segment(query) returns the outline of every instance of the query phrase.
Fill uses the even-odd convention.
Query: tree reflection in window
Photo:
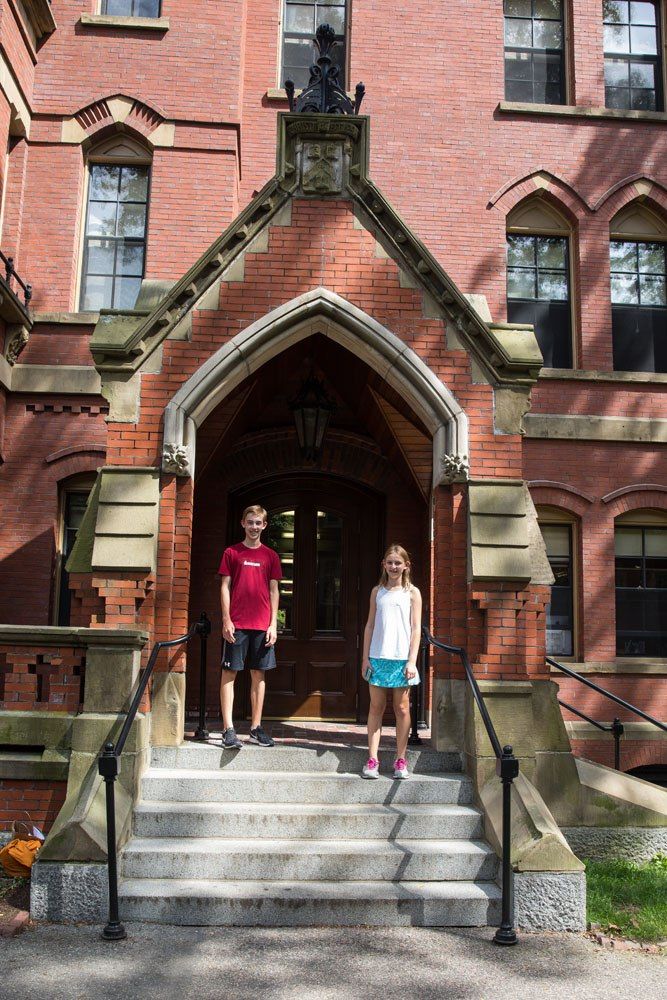
[[[271,513],[269,517],[267,536],[267,544],[277,552],[281,562],[283,577],[279,584],[280,594],[280,604],[278,614],[278,633],[292,633],[294,626],[293,617],[295,550],[295,510],[288,510]]]

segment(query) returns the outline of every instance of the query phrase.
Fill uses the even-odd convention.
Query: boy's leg
[[[410,691],[407,686],[406,688],[395,688],[393,691],[393,704],[396,720],[397,759],[406,757],[407,747],[411,724],[410,697]]]
[[[248,641],[247,634],[241,630],[236,630],[236,637],[234,643],[223,641],[220,690],[221,711],[224,730],[233,729],[233,717],[234,683],[236,675],[243,667],[248,647]]]
[[[261,725],[262,714],[265,694],[265,679],[263,670],[250,669],[251,683],[251,691],[250,695],[251,703],[251,729],[255,729]]]
[[[382,720],[386,705],[387,692],[386,689],[372,685],[369,685],[370,695],[370,704],[368,716],[368,736],[369,758],[378,759],[379,745],[381,733]]]
[[[223,668],[221,674],[220,694],[223,729],[233,728],[233,711],[234,689],[234,683],[236,675],[236,671],[225,669]]]

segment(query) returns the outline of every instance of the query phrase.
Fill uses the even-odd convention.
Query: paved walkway
[[[191,1000],[417,1000],[610,1000],[664,997],[667,983],[667,959],[656,955],[610,952],[577,935],[548,934],[523,936],[518,947],[502,949],[491,944],[489,930],[366,929],[270,929],[186,928],[128,925],[129,939],[118,943],[101,942],[98,928],[46,925],[28,930],[14,939],[0,941],[0,996],[17,1000]]]

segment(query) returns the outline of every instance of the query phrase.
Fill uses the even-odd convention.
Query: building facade
[[[3,354],[0,360],[0,622],[0,685],[7,763],[0,782],[2,819],[24,809],[49,826],[65,798],[73,719],[114,709],[113,699],[86,693],[92,662],[115,643],[134,650],[183,633],[203,609],[213,620],[207,703],[216,713],[220,622],[217,565],[246,503],[261,502],[270,510],[269,539],[284,560],[278,669],[266,706],[273,718],[364,719],[367,695],[359,681],[358,654],[370,592],[385,544],[398,539],[410,550],[433,633],[468,649],[474,669],[533,772],[552,743],[521,739],[558,710],[555,693],[598,722],[625,721],[621,769],[665,778],[667,744],[648,723],[638,722],[545,664],[548,653],[660,719],[667,715],[667,292],[667,201],[664,4],[570,0],[392,5],[269,0],[207,4],[119,0],[4,0],[0,5],[1,250],[10,261],[2,291]],[[306,87],[316,27],[326,21],[334,28],[341,79],[348,92],[362,79],[368,92],[356,116],[289,114],[285,79]],[[176,653],[154,688],[153,741],[178,741],[199,697],[198,662]],[[443,656],[429,660],[424,706],[438,745],[462,748],[466,738],[457,664]],[[309,377],[321,383],[333,408],[317,459],[303,455],[292,407]],[[565,730],[574,753],[611,765],[614,741],[565,709]]]

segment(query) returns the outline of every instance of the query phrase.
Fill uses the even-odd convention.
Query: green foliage
[[[667,939],[667,855],[660,853],[648,862],[640,864],[618,859],[599,862],[586,861],[588,921],[592,924],[598,924],[603,931],[619,934],[638,941],[661,941]]]

